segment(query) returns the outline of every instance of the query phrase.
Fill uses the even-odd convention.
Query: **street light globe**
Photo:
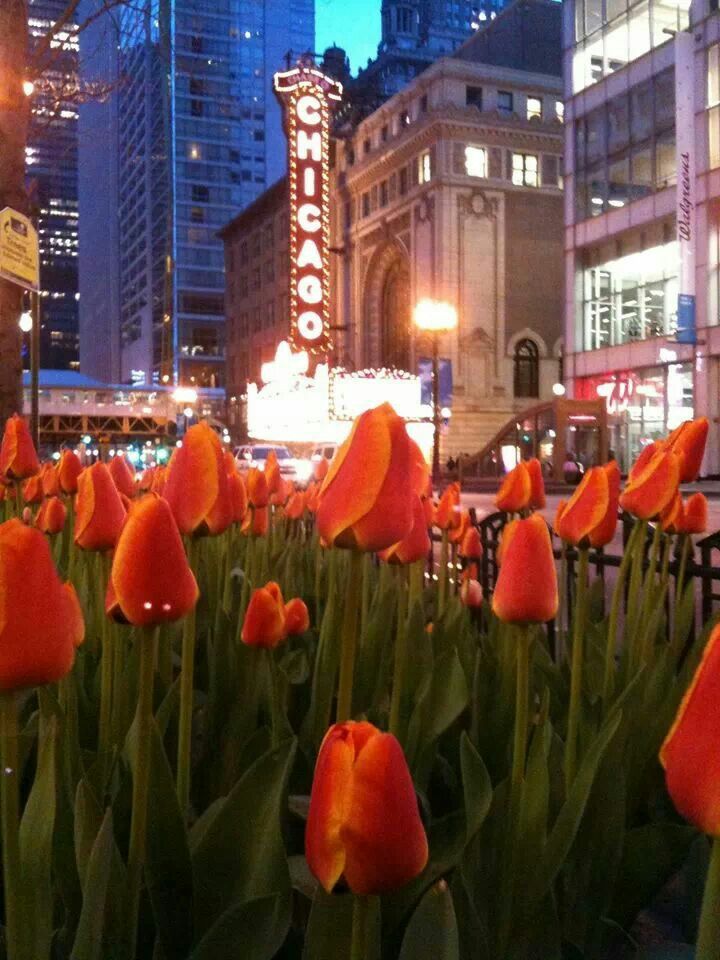
[[[565,395],[566,389],[564,385],[558,382],[553,385],[552,390],[553,394],[557,397],[561,397]]]
[[[197,402],[198,395],[196,389],[191,387],[177,387],[173,393],[173,399],[179,404],[193,404]]]
[[[183,413],[185,417],[190,418],[192,417],[194,412],[192,407],[189,407],[189,406],[184,408]]]
[[[454,305],[448,302],[434,300],[427,298],[418,301],[414,309],[414,320],[416,327],[420,330],[428,332],[445,332],[455,329],[458,323],[457,311]]]
[[[34,83],[30,80],[24,80],[22,85],[25,96],[30,97],[34,92]]]
[[[21,314],[19,320],[19,327],[22,332],[27,333],[31,331],[33,325],[32,314],[26,311]]]

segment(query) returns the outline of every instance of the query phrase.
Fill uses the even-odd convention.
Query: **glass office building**
[[[223,386],[225,361],[224,318],[224,261],[218,230],[284,172],[286,151],[280,111],[272,92],[272,74],[284,66],[287,53],[294,57],[314,46],[314,0],[177,0],[171,5],[155,0],[149,9],[123,7],[118,14],[115,109],[109,131],[110,148],[117,160],[117,267],[119,274],[119,305],[109,333],[119,339],[117,382],[173,382],[210,387]],[[90,224],[80,250],[88,249],[94,229],[100,243],[102,223]],[[96,308],[83,326],[83,334],[92,337],[92,326],[101,322]],[[88,285],[102,284],[102,277],[87,277]],[[92,197],[92,184],[82,196]]]

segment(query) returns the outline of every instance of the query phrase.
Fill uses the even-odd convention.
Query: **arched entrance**
[[[372,366],[382,366],[408,370],[411,363],[411,289],[409,259],[406,251],[399,243],[391,242],[375,252],[369,266],[365,286],[365,331],[364,342],[365,364]]]

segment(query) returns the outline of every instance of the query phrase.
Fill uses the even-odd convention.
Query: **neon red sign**
[[[331,102],[341,100],[343,86],[310,64],[300,63],[295,69],[274,74],[275,90],[284,104],[286,113],[289,160],[290,235],[290,339],[294,348],[316,354],[329,351],[332,345],[329,324],[329,131]]]

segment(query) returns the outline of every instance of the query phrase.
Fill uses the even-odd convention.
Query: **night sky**
[[[345,49],[350,59],[352,73],[356,74],[359,67],[365,66],[368,58],[376,55],[381,32],[380,0],[316,0],[316,46],[319,53],[334,43]]]

